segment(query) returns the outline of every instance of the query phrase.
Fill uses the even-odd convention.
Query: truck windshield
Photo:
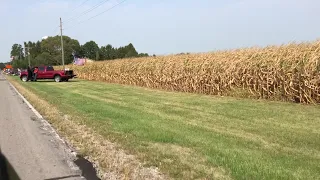
[[[39,71],[44,71],[45,69],[45,68],[40,66],[39,69]]]
[[[47,69],[47,71],[54,71],[54,68],[52,66],[48,66]]]

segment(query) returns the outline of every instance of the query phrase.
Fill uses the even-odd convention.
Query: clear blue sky
[[[318,39],[320,35],[320,0],[314,0],[128,0],[121,5],[89,21],[77,25],[77,22],[87,19],[111,7],[122,0],[110,0],[102,6],[87,14],[80,17],[79,14],[103,0],[90,0],[80,8],[71,11],[85,0],[0,0],[0,15],[1,19],[0,38],[0,62],[8,61],[12,44],[30,40],[35,41],[39,40],[44,36],[52,36],[59,33],[58,27],[60,15],[65,20],[74,16],[79,17],[76,21],[65,23],[65,34],[78,40],[82,44],[90,40],[96,41],[99,46],[110,44],[117,46],[127,45],[130,41],[139,52],[146,52],[150,54],[167,54],[185,52],[203,52],[224,49],[253,46],[257,45],[262,46],[273,44],[280,44],[295,41],[308,41]]]

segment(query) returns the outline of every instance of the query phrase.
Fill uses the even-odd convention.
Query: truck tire
[[[55,75],[54,78],[55,82],[61,82],[61,76],[59,75]]]
[[[28,81],[28,77],[25,75],[24,74],[21,78],[21,79],[23,82],[27,82]]]

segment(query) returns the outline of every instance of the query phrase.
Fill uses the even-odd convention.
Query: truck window
[[[45,69],[45,67],[41,66],[43,67],[39,67],[39,71],[44,71]]]
[[[54,71],[54,68],[52,66],[48,66],[47,69],[47,71]]]

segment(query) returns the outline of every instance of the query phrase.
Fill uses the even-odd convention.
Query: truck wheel
[[[28,81],[28,77],[25,75],[24,74],[21,78],[21,79],[23,82],[27,82]]]
[[[61,80],[61,79],[60,75],[56,75],[54,78],[55,82],[60,82]]]

